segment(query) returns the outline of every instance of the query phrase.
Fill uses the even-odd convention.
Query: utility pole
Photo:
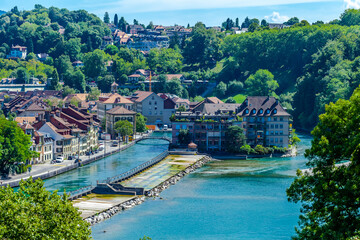
[[[151,92],[152,91],[151,82],[152,79],[151,70],[150,71],[149,84],[149,92]]]

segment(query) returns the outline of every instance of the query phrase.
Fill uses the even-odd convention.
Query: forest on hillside
[[[225,29],[222,33],[207,27],[200,22],[193,26],[191,35],[186,39],[181,39],[176,36],[170,40],[170,49],[152,49],[145,57],[140,51],[121,46],[111,45],[100,51],[103,37],[112,35],[109,27],[98,17],[83,10],[71,11],[54,7],[47,8],[36,4],[32,11],[19,11],[17,7],[0,16],[0,58],[5,58],[12,45],[19,44],[28,47],[28,58],[24,61],[1,59],[0,78],[21,76],[25,83],[30,75],[43,79],[52,78],[51,89],[61,89],[57,81],[62,80],[68,91],[90,92],[87,82],[94,81],[102,92],[109,91],[111,83],[115,81],[124,86],[129,85],[127,77],[139,68],[150,69],[158,76],[159,83],[153,87],[156,92],[167,91],[185,98],[197,99],[206,89],[198,84],[197,80],[208,80],[218,84],[209,95],[214,95],[229,102],[241,101],[245,95],[271,95],[279,97],[280,101],[294,115],[294,124],[301,128],[311,129],[317,124],[319,114],[323,113],[325,105],[340,98],[348,99],[360,82],[360,10],[346,10],[338,19],[326,24],[320,21],[310,24],[306,21],[293,18],[286,23],[292,27],[281,29],[269,29],[267,22],[247,18],[241,25],[238,19],[234,22],[229,18],[222,24]],[[178,79],[167,80],[162,74],[173,74],[182,73],[186,79],[194,80],[191,86],[183,86]],[[241,34],[233,34],[228,30],[233,24],[249,28],[249,32]],[[133,87],[119,89],[120,93],[126,95],[137,89],[145,90],[143,83]],[[48,53],[50,57],[43,63],[38,62],[35,53]],[[77,60],[84,61],[84,67],[73,67],[72,62]],[[110,68],[105,65],[110,61],[114,62]],[[122,25],[127,24],[123,19]]]

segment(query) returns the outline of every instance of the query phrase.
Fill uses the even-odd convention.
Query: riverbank
[[[193,164],[187,167],[183,170],[172,176],[156,186],[150,189],[145,192],[145,196],[138,196],[128,199],[109,208],[91,216],[86,217],[83,219],[93,225],[111,217],[116,214],[123,211],[131,208],[142,203],[149,198],[159,197],[159,194],[163,191],[168,188],[172,185],[174,185],[185,176],[193,172],[197,169],[202,167],[203,165],[212,160],[212,158],[208,156],[203,156]]]
[[[216,153],[211,154],[213,158],[221,160],[227,160],[231,159],[240,160],[252,159],[263,158],[278,158],[293,157],[297,156],[297,154],[298,152],[296,147],[293,147],[284,153],[277,153],[261,154],[263,155],[257,154],[234,154],[226,152]]]
[[[134,145],[139,141],[147,137],[151,133],[139,136],[132,142],[126,144],[122,143],[117,147],[111,147],[110,142],[106,148],[106,152],[105,150],[96,154],[89,156],[81,156],[80,159],[82,160],[81,163],[76,163],[73,161],[66,160],[62,163],[56,164],[51,164],[49,163],[33,165],[31,173],[25,173],[17,175],[14,175],[9,179],[0,180],[0,186],[18,187],[21,180],[26,180],[31,177],[35,180],[39,178],[43,180],[56,176],[89,164],[99,160],[125,150]]]

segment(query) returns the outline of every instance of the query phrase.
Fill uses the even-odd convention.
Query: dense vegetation
[[[359,214],[360,201],[359,197],[360,193],[359,189],[360,175],[359,160],[360,162],[360,134],[358,130],[360,127],[360,86],[354,92],[349,100],[339,100],[326,106],[326,112],[320,116],[319,122],[312,132],[313,138],[311,149],[307,150],[305,155],[309,159],[308,166],[312,168],[312,172],[302,173],[298,171],[296,179],[287,191],[288,196],[290,201],[301,203],[301,213],[296,239],[358,239],[360,219]],[[350,160],[349,165],[335,166],[335,164],[345,160]]]
[[[62,196],[58,195],[57,191],[53,192],[49,192],[44,188],[44,184],[41,179],[35,181],[31,178],[26,181],[21,181],[17,192],[9,186],[0,188],[0,238],[3,239],[33,240],[40,239],[90,239],[91,230],[88,223],[82,219],[79,212],[67,198],[66,193]]]
[[[99,49],[102,43],[102,37],[110,35],[110,30],[101,19],[83,10],[73,11],[52,7],[48,9],[36,4],[35,9],[30,11],[19,11],[16,6],[9,12],[0,16],[0,55],[3,59],[9,52],[11,45],[19,44],[27,46],[29,54],[27,61],[18,61],[2,60],[0,77],[15,77],[26,83],[31,76],[45,80],[49,78],[53,79],[50,85],[51,89],[61,89],[57,82],[62,79],[65,85],[80,92],[92,91],[85,83],[94,81],[102,92],[109,92],[112,81],[117,81],[122,87],[118,92],[125,95],[136,89],[145,90],[145,85],[130,86],[127,76],[140,68],[153,70],[157,76],[158,84],[153,88],[157,92],[169,91],[177,94],[181,97],[194,99],[200,95],[204,96],[215,95],[229,102],[235,102],[247,95],[268,95],[279,96],[282,103],[294,116],[294,123],[300,127],[310,129],[316,125],[319,114],[323,113],[325,104],[340,98],[348,98],[360,82],[359,67],[359,58],[360,10],[346,10],[339,19],[326,24],[319,21],[311,25],[295,17],[284,23],[292,27],[284,29],[269,29],[267,22],[248,18],[242,23],[228,19],[221,25],[231,34],[231,28],[239,26],[252,28],[249,33],[226,36],[224,32],[208,29],[200,22],[195,25],[189,38],[183,39],[176,37],[171,39],[169,49],[152,49],[146,57],[138,51],[121,46],[108,46],[103,50]],[[190,79],[195,82],[188,86],[182,86],[178,79],[168,79],[160,74],[183,73],[186,79]],[[212,91],[207,90],[205,85],[197,84],[198,80],[216,81],[217,85]],[[126,30],[127,23],[123,17],[119,19],[116,14],[113,22],[121,29]],[[44,63],[40,63],[32,53],[47,53],[51,56]],[[84,67],[76,68],[71,65],[74,60],[84,61]],[[108,14],[103,20],[110,22]],[[150,23],[148,29],[155,27]],[[134,24],[140,24],[135,19]]]

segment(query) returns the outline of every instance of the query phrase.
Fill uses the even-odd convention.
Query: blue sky
[[[237,16],[242,21],[247,15],[251,18],[266,19],[270,22],[283,22],[290,17],[296,16],[302,19],[307,19],[310,23],[318,20],[329,21],[338,18],[343,11],[347,8],[360,8],[360,0],[249,0],[154,0],[109,0],[105,1],[93,0],[39,0],[35,1],[29,0],[1,0],[0,9],[6,11],[10,10],[13,6],[17,5],[20,10],[27,10],[32,9],[35,4],[41,4],[47,7],[54,6],[61,8],[66,8],[73,10],[84,9],[97,15],[102,18],[105,12],[109,12],[111,19],[116,12],[119,16],[124,16],[127,21],[131,23],[134,18],[147,25],[152,20],[154,24],[171,25],[176,23],[181,25],[194,24],[198,21],[202,21],[208,26],[215,26],[219,25],[228,17],[235,19]]]

